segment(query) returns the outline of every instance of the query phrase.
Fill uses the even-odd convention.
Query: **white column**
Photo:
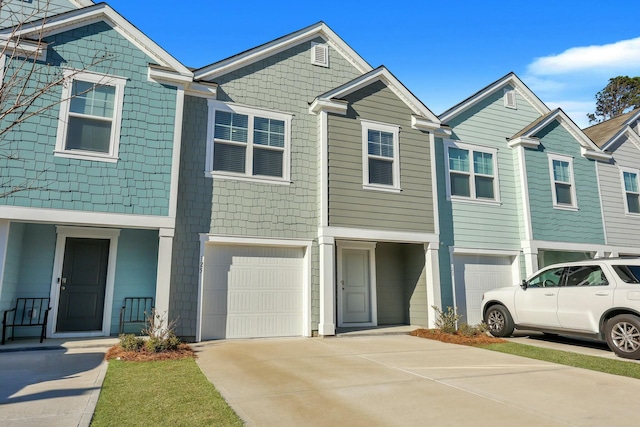
[[[167,316],[167,321],[173,320],[169,316],[170,281],[171,277],[172,249],[173,240],[175,229],[164,228],[159,230],[158,264],[157,273],[155,303],[155,307],[158,314]]]
[[[335,335],[335,321],[336,317],[335,308],[336,304],[335,283],[335,242],[334,238],[321,236],[319,239],[319,261],[320,315],[318,330],[319,335]]]
[[[6,258],[9,235],[10,223],[8,220],[0,220],[0,297],[2,293],[4,274],[4,270]]]
[[[525,276],[528,277],[538,270],[538,251],[537,247],[525,246],[523,245],[522,249],[525,262]]]
[[[433,242],[424,244],[425,254],[425,269],[427,300],[428,305],[427,309],[428,317],[428,328],[435,328],[435,321],[437,317],[437,313],[433,308],[434,305],[441,309],[442,309],[442,305],[440,283],[439,260],[439,242]]]

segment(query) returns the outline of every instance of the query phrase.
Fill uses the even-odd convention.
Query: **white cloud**
[[[528,67],[528,73],[536,75],[553,75],[569,73],[580,71],[592,71],[600,70],[605,71],[618,70],[622,72],[626,70],[638,70],[640,66],[640,37],[632,39],[624,40],[610,44],[571,48],[557,55],[536,58]]]
[[[590,101],[576,101],[567,100],[563,101],[552,101],[546,102],[547,106],[552,110],[560,108],[581,128],[589,127],[589,122],[587,116],[588,113],[592,113],[594,109],[594,102]]]

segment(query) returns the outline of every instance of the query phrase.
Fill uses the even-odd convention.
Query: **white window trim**
[[[504,88],[503,90],[503,94],[504,106],[507,108],[513,109],[517,109],[517,102],[516,91],[517,90],[513,89]],[[509,94],[513,94],[513,104],[509,103]]]
[[[458,202],[467,202],[494,205],[500,205],[501,201],[499,183],[498,158],[498,150],[495,148],[465,143],[453,140],[445,140],[444,144],[445,152],[446,188],[447,200]],[[449,148],[453,148],[452,147],[470,151],[470,168],[473,170],[473,151],[492,154],[493,161],[494,193],[494,199],[485,199],[476,197],[475,184],[475,171],[469,172],[470,180],[470,197],[459,196],[451,194],[451,185],[449,163]]]
[[[363,176],[363,189],[370,190],[392,192],[396,193],[401,192],[400,175],[399,136],[400,126],[361,119],[362,139],[362,154]],[[368,130],[382,131],[393,134],[393,167],[392,171],[393,177],[393,185],[386,185],[373,183],[369,183],[369,166],[368,141]],[[376,159],[379,156],[371,156]]]
[[[640,191],[640,170],[626,167],[619,167],[619,171],[623,200],[624,209],[626,215],[637,217],[640,217],[640,213],[630,212],[628,208],[627,195],[628,192],[625,187],[624,176],[624,172],[636,174],[636,178],[638,182]]]
[[[60,104],[56,145],[54,152],[54,156],[116,163],[118,161],[124,94],[124,89],[126,82],[126,78],[103,74],[69,69],[65,69],[63,73],[65,80],[62,90],[62,100]],[[108,153],[100,153],[91,151],[77,150],[69,150],[65,149],[67,134],[70,103],[72,96],[72,84],[74,80],[82,81],[109,86],[115,87],[114,111],[110,141],[110,148]]]
[[[270,183],[276,184],[287,185],[291,183],[290,177],[291,163],[291,132],[292,114],[285,113],[244,106],[213,100],[208,100],[208,116],[207,137],[205,171],[205,176],[209,177],[229,180]],[[245,173],[238,173],[213,170],[213,164],[215,121],[215,111],[224,111],[246,115],[250,116],[248,133],[249,135],[249,140],[246,144],[247,148],[245,168]],[[283,177],[255,176],[250,173],[253,169],[253,119],[255,116],[273,119],[280,120],[285,122],[285,135],[283,155]]]
[[[329,67],[329,53],[328,44],[324,43],[312,42],[311,45],[311,64],[327,68]],[[324,62],[319,61],[316,52],[318,49],[322,49],[324,52]]]
[[[562,155],[549,153],[548,156],[549,173],[552,192],[552,200],[554,209],[577,211],[578,207],[576,193],[574,172],[573,163],[573,157]],[[572,205],[557,204],[556,186],[556,182],[554,178],[553,164],[553,160],[568,162],[570,171],[570,181],[571,189]]]

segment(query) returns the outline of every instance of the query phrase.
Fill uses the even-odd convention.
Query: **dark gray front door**
[[[110,239],[67,238],[66,241],[62,273],[59,284],[60,292],[57,321],[57,332],[102,330],[108,258]]]

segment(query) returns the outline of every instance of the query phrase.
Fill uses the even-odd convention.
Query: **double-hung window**
[[[566,209],[577,209],[577,204],[572,164],[574,159],[571,157],[552,154],[549,154],[549,161],[550,175],[552,186],[553,204],[555,208]]]
[[[207,158],[207,170],[214,176],[243,178],[263,180],[288,181],[290,174],[289,170],[290,132],[291,115],[226,104],[216,101],[209,101],[209,139]]]
[[[118,157],[124,86],[126,81],[124,78],[71,70],[65,70],[66,81],[62,91],[62,101],[60,105],[59,122],[55,154],[59,156],[111,162],[117,161]]]
[[[638,170],[625,168],[620,170],[624,194],[625,196],[625,211],[629,214],[640,214],[640,194],[638,182]]]
[[[363,165],[363,187],[366,189],[373,189],[389,191],[400,191],[399,135],[399,127],[397,126],[370,121],[361,119],[362,133]]]
[[[467,199],[481,201],[499,201],[497,170],[496,162],[497,150],[450,141],[445,146],[446,150],[448,175],[448,196],[453,199]]]

